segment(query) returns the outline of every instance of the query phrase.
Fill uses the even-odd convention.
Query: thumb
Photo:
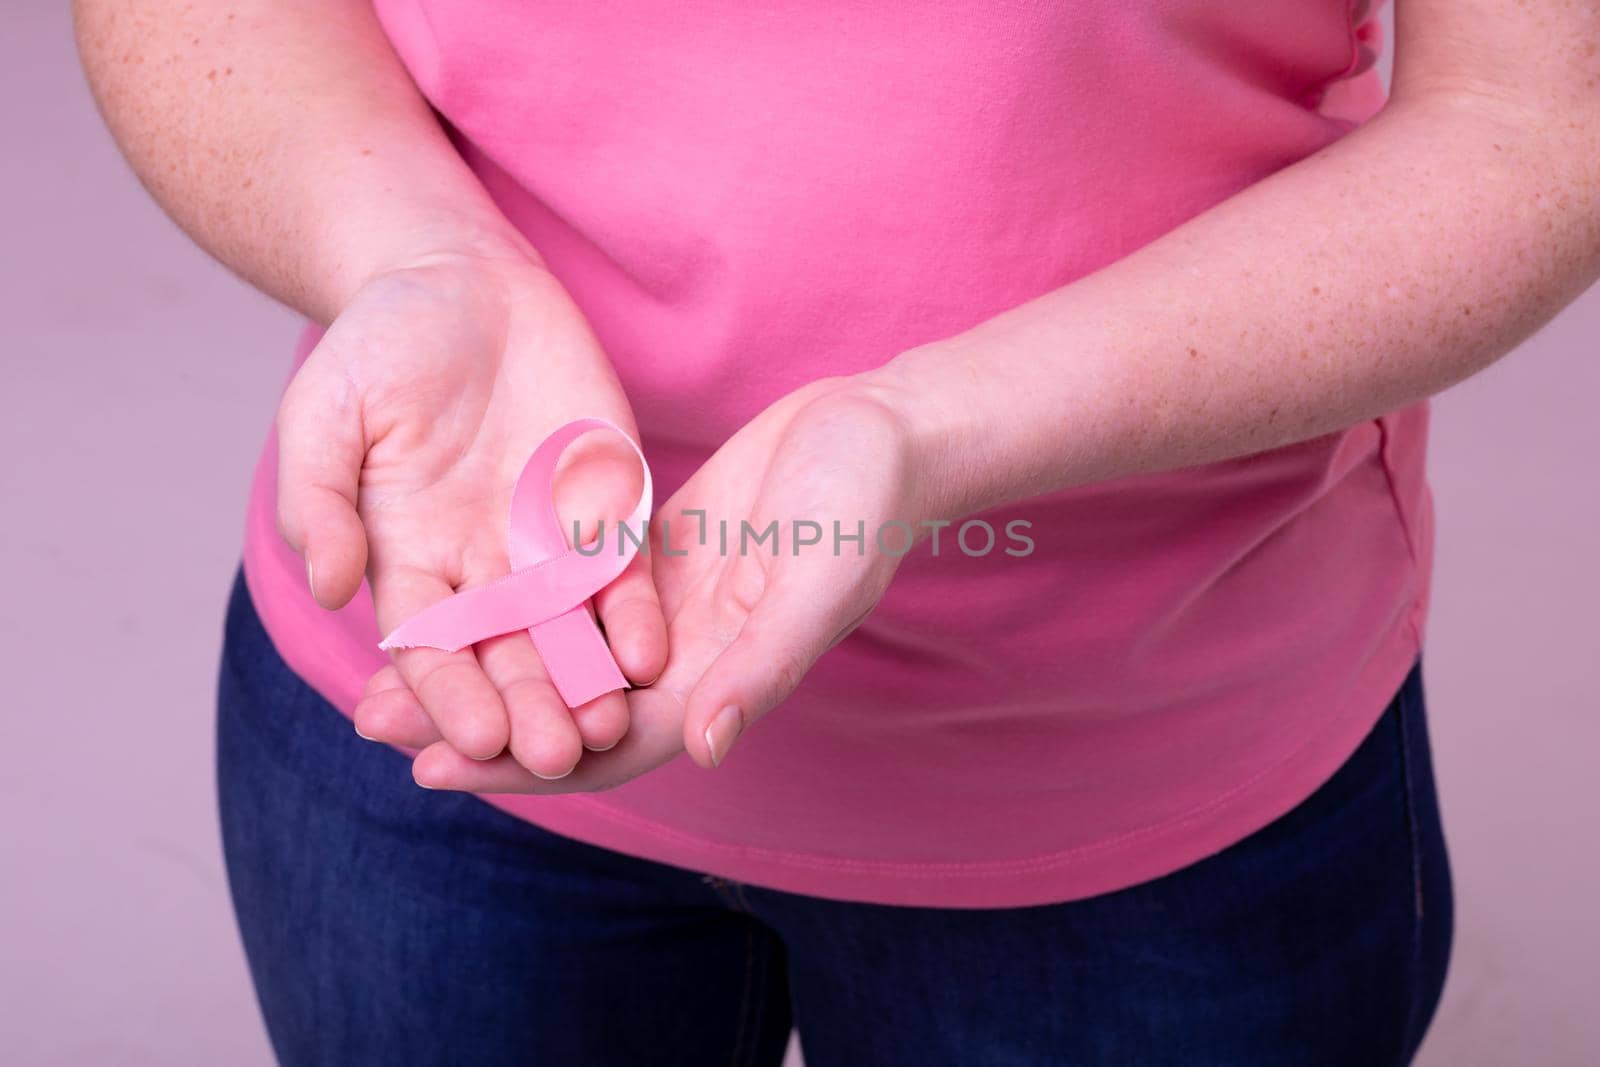
[[[743,729],[789,697],[820,656],[863,621],[877,598],[861,606],[818,595],[817,576],[809,575],[801,567],[779,567],[759,592],[736,638],[720,653],[693,688],[686,702],[684,722],[684,748],[697,763],[709,769],[720,764]],[[856,583],[829,581],[831,588],[857,588]],[[761,565],[741,560],[739,565],[758,572]]]
[[[356,508],[360,475],[365,456],[359,399],[352,384],[345,379],[321,373],[314,353],[290,383],[277,414],[278,448],[277,521],[285,540],[305,558],[310,591],[321,606],[331,610],[346,605],[360,587],[367,560],[367,542]]]

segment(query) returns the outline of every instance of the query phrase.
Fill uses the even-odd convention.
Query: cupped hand
[[[294,377],[279,408],[279,525],[287,541],[305,557],[312,594],[327,609],[347,603],[367,576],[382,632],[460,589],[487,583],[508,573],[507,522],[512,489],[533,448],[554,428],[578,416],[601,416],[633,432],[632,414],[603,352],[562,287],[537,264],[514,253],[503,255],[434,255],[374,278],[349,302]],[[612,748],[630,729],[624,694],[613,692],[570,711],[558,696],[526,631],[451,653],[422,648],[398,651],[370,682],[354,716],[363,736],[402,744],[419,729],[468,762],[500,758],[544,779],[570,773],[584,751]],[[626,443],[598,433],[576,443],[558,471],[554,496],[565,525],[581,519],[587,539],[597,524],[626,516],[639,492],[640,472]],[[666,628],[644,554],[593,602],[612,651],[627,679],[647,683],[661,671],[666,655]]]
[[[663,507],[652,524],[650,552],[669,634],[669,655],[663,674],[649,687],[629,692],[632,729],[610,752],[585,754],[574,774],[557,782],[539,780],[509,758],[474,763],[447,744],[432,744],[415,761],[416,780],[432,787],[489,792],[570,792],[611,788],[686,752],[704,768],[718,765],[739,733],[786,699],[821,655],[857,627],[880,600],[921,522],[925,463],[894,406],[855,379],[829,379],[789,395],[742,428]],[[754,542],[775,523],[778,536]]]

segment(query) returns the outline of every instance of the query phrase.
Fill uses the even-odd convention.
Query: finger
[[[630,694],[631,726],[626,736],[608,752],[586,752],[573,772],[555,781],[534,775],[508,754],[484,762],[467,759],[445,742],[431,745],[417,755],[413,763],[414,780],[427,788],[489,793],[558,794],[599,791],[613,788],[665,763],[681,751],[681,707],[671,695],[648,690]],[[639,697],[648,705],[641,710]]]
[[[570,714],[579,732],[585,749],[595,753],[608,751],[615,747],[630,729],[630,719],[626,694],[619,690],[604,694],[571,710]]]
[[[531,741],[535,745],[556,745],[564,752],[574,729],[577,734],[580,748],[598,752],[613,748],[630,728],[626,699],[621,691],[604,694],[570,710],[555,688],[547,668],[527,634],[523,633],[505,646],[515,654],[517,664],[505,675],[507,682],[518,681],[515,705],[499,673],[491,670],[490,677],[500,687],[511,717],[513,754],[540,728],[547,735],[544,741]],[[537,762],[523,764],[546,777],[556,777],[569,772],[578,752],[572,762],[563,766],[553,762],[548,770]]]
[[[428,789],[486,793],[523,794],[564,792],[565,778],[554,780],[546,779],[532,773],[510,754],[503,754],[490,760],[478,761],[467,759],[447,743],[441,741],[422,750],[413,760],[413,777],[417,784]]]
[[[489,680],[471,647],[453,653],[427,648],[398,649],[392,656],[399,674],[437,728],[442,738],[464,755],[474,759],[489,759],[503,752],[509,741],[509,725],[506,710],[496,686]],[[373,573],[372,590],[379,624],[384,633],[427,607],[453,594],[455,590],[442,576],[414,566],[400,565],[379,568]]]
[[[359,400],[352,386],[340,377],[323,373],[315,351],[288,387],[277,414],[278,455],[277,518],[281,533],[306,562],[308,583],[317,602],[327,609],[340,608],[352,598],[360,586],[367,560],[367,542],[357,511],[357,495],[365,448]]]
[[[488,678],[497,687],[507,711],[510,730],[509,753],[523,768],[544,779],[555,779],[569,774],[583,753],[584,739],[572,715],[554,688],[543,663],[525,631],[481,642],[476,652]]]
[[[753,605],[737,635],[715,659],[694,686],[686,702],[683,729],[683,747],[697,763],[706,768],[716,767],[745,728],[791,694],[817,659],[853,624],[842,605],[820,604],[817,589],[828,587],[790,567],[763,584],[758,594],[748,599]],[[753,580],[734,580],[727,585],[743,585],[747,592]],[[733,570],[747,570],[754,565],[736,561]]]
[[[411,690],[404,682],[393,663],[383,667],[370,678],[352,716],[356,732],[365,739],[419,750],[441,739],[439,731]]]
[[[626,678],[635,685],[648,685],[656,679],[664,668],[668,652],[667,628],[652,572],[648,551],[640,550],[621,575],[596,595],[593,602],[611,651]]]

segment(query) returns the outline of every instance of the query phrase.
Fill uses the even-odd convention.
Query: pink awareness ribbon
[[[424,609],[397,627],[378,646],[384,651],[425,646],[453,652],[496,636],[527,629],[562,700],[572,708],[627,685],[586,603],[620,575],[637,552],[651,512],[653,490],[649,467],[637,444],[622,429],[607,420],[592,417],[575,420],[555,429],[535,450],[519,476],[511,502],[508,539],[509,574],[493,583],[461,591]],[[615,431],[632,446],[644,474],[639,500],[623,524],[637,536],[625,536],[619,524],[615,547],[606,547],[603,525],[598,538],[581,550],[568,546],[553,500],[553,479],[557,461],[574,440],[595,428]]]

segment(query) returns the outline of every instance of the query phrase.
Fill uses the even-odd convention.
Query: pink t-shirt
[[[737,426],[815,377],[858,372],[1083,276],[1342,135],[1382,103],[1370,57],[1375,30],[1363,0],[947,0],[927,4],[638,0],[622,3],[377,1],[385,31],[486,187],[570,289],[617,366],[663,501]],[[787,703],[748,731],[723,767],[710,773],[682,758],[610,793],[488,799],[511,814],[587,842],[736,879],[810,894],[902,904],[1003,907],[1084,897],[1167,873],[1244,838],[1312,793],[1359,744],[1420,652],[1431,552],[1431,505],[1423,473],[1425,406],[1247,459],[1075,488],[996,513],[1033,522],[1031,557],[912,554],[867,624],[822,659]],[[248,585],[287,663],[346,713],[382,658],[368,596],[331,615],[310,601],[300,561],[274,533],[274,445],[269,441],[253,492],[245,554]]]

